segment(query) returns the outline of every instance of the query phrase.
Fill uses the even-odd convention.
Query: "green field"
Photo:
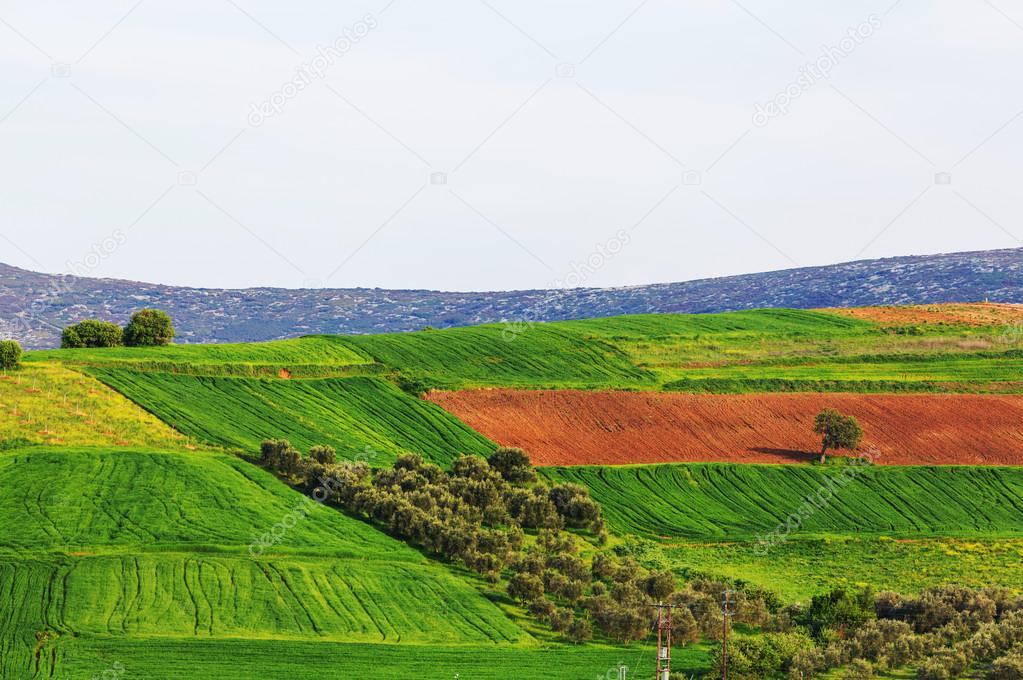
[[[618,679],[621,665],[628,669],[626,678],[640,678],[654,675],[654,646],[637,644],[629,647],[605,647],[596,645],[525,648],[463,645],[448,646],[345,644],[322,642],[222,640],[140,641],[118,637],[77,641],[59,649],[57,668],[71,677],[89,677],[119,662],[125,669],[124,677],[151,680],[190,680],[194,678],[217,678],[221,680],[248,680],[252,678],[334,679],[387,680],[406,678],[417,680],[507,680],[511,678],[555,680]],[[695,645],[673,651],[673,669],[699,677],[709,670],[707,647]]]
[[[414,375],[427,377],[438,386],[450,387],[469,386],[519,386],[608,387],[624,385],[653,385],[656,379],[654,375],[631,364],[627,355],[611,344],[594,339],[563,324],[539,324],[517,336],[509,335],[501,324],[408,333],[343,337],[344,343],[371,356],[377,361],[391,368]]]
[[[646,543],[637,550],[637,557],[648,566],[671,569],[684,576],[702,574],[755,584],[779,594],[784,601],[808,602],[812,596],[834,588],[871,586],[878,591],[889,590],[910,594],[932,587],[955,585],[977,588],[999,586],[1023,592],[1023,539],[971,539],[937,538],[901,539],[849,535],[811,538],[797,536],[771,548],[766,554],[753,542],[701,543]]]
[[[362,522],[310,502],[263,471],[239,459],[221,454],[35,448],[0,454],[0,509],[6,525],[0,543],[0,678],[32,677],[37,643],[42,635],[43,676],[67,672],[63,659],[75,659],[79,649],[101,648],[114,637],[121,642],[160,640],[172,651],[181,643],[212,639],[250,641],[276,640],[434,644],[536,645],[531,636],[462,577]],[[282,526],[280,540],[253,554],[253,538],[277,526]],[[181,658],[159,658],[146,653],[156,678],[164,663],[173,667]]]
[[[31,362],[58,361],[74,365],[92,366],[103,365],[146,370],[207,375],[276,376],[282,368],[296,376],[322,376],[334,374],[345,374],[369,370],[372,359],[359,351],[328,336],[311,336],[296,339],[259,343],[211,345],[174,345],[155,347],[147,347],[59,350],[38,351],[29,353],[26,358]]]
[[[129,371],[121,369],[95,368],[90,370],[95,376],[190,437],[221,446],[255,452],[264,439],[286,438],[303,450],[322,443],[334,446],[342,457],[371,457],[374,465],[386,464],[401,452],[416,452],[443,464],[464,453],[489,454],[496,446],[436,405],[413,397],[383,379],[369,377],[292,380],[199,376]]]
[[[819,502],[800,523],[799,533],[904,536],[1023,536],[1023,468],[950,466],[932,467],[831,467],[784,465],[743,465],[708,463],[605,467],[595,466],[544,468],[544,474],[554,480],[584,484],[603,506],[610,525],[619,532],[643,536],[707,540],[753,540],[773,530],[804,505],[807,498],[817,497],[821,490],[835,489],[824,502]],[[857,476],[843,486],[840,481],[853,473]]]
[[[847,386],[854,391],[1023,391],[1023,353],[1005,343],[1003,328],[939,325],[912,327],[911,333],[827,312],[773,309],[711,314],[640,315],[538,324],[498,324],[407,333],[353,336],[313,336],[292,340],[250,344],[41,351],[28,353],[29,362],[58,361],[73,365],[213,376],[277,377],[283,371],[295,378],[404,374],[439,388],[486,387],[659,389],[667,383],[669,389],[692,391],[790,391],[803,388],[835,390]]]
[[[135,446],[165,448],[185,445],[185,438],[156,418],[94,378],[56,364],[40,363],[25,366],[15,374],[0,377],[0,450],[31,444],[51,444],[65,446]]]
[[[671,569],[684,576],[699,574],[756,584],[777,593],[786,601],[804,601],[833,587],[870,585],[877,589],[912,593],[931,586],[954,584],[975,587],[998,585],[1023,590],[1023,572],[1018,568],[1023,555],[1023,467],[875,467],[858,469],[858,476],[844,485],[831,487],[827,483],[852,468],[842,467],[703,464],[641,466],[544,468],[550,479],[584,484],[601,504],[615,533],[643,537],[636,556],[647,566]],[[770,537],[791,515],[801,515],[797,523]],[[834,495],[822,502],[822,488],[835,488]]]
[[[630,667],[629,678],[651,675],[654,649],[647,643],[563,645],[493,585],[425,555],[358,519],[314,503],[235,452],[254,454],[264,438],[287,438],[300,449],[328,443],[343,456],[386,466],[401,452],[416,452],[444,466],[462,453],[488,454],[496,445],[432,403],[414,397],[396,386],[565,388],[737,392],[812,390],[875,392],[1023,392],[1023,353],[999,341],[1000,328],[956,326],[890,328],[829,313],[789,310],[760,310],[712,315],[646,315],[519,326],[496,325],[371,336],[320,336],[258,344],[29,352],[25,367],[0,382],[0,678],[89,678],[120,665],[126,678],[456,678],[467,680],[617,678],[620,663]],[[842,584],[914,592],[933,584],[1002,585],[1023,591],[1023,468],[703,464],[544,468],[547,479],[584,484],[603,507],[615,548],[684,578],[705,575],[763,586],[792,603]],[[707,645],[675,651],[675,669],[700,675],[709,669]],[[795,515],[799,521],[767,543],[764,539]]]

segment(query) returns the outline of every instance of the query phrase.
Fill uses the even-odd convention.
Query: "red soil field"
[[[865,432],[863,447],[880,453],[875,463],[892,465],[952,464],[1023,465],[1023,395],[740,394],[702,395],[684,393],[555,391],[488,389],[432,393],[427,397],[497,443],[523,448],[538,465],[616,464],[682,462],[797,463],[816,457],[820,439],[811,432],[814,416],[825,407],[856,416]]]
[[[982,326],[1001,326],[1015,324],[1023,321],[1023,305],[1003,303],[944,303],[942,304],[869,307],[853,308],[833,308],[817,310],[875,322],[884,325],[919,325],[944,324]]]

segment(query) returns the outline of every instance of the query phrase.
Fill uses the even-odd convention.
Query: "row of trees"
[[[66,349],[85,348],[102,348],[124,346],[158,346],[170,344],[176,333],[170,316],[161,310],[151,309],[142,309],[132,315],[127,325],[123,328],[113,323],[99,320],[87,319],[64,329],[62,334],[61,347]]]
[[[728,666],[732,678],[786,677],[807,679],[821,676],[836,668],[844,668],[845,680],[865,680],[879,674],[907,667],[916,667],[918,680],[949,680],[984,666],[988,680],[1023,680],[1023,598],[1005,589],[974,589],[948,587],[926,590],[918,596],[907,598],[895,593],[840,589],[815,597],[807,608],[792,606],[769,617],[762,634],[735,637],[729,645]],[[719,649],[716,658],[719,671],[723,661]]]
[[[285,440],[265,441],[261,448],[261,463],[293,483],[302,485],[315,496],[373,521],[397,537],[470,568],[496,584],[502,584],[509,596],[563,637],[579,643],[599,634],[627,643],[646,638],[654,624],[653,602],[671,602],[679,606],[673,621],[676,644],[720,637],[723,621],[719,603],[727,584],[698,578],[679,590],[672,572],[644,569],[628,554],[603,551],[588,559],[579,545],[583,536],[600,545],[608,540],[600,509],[584,487],[572,484],[551,484],[539,479],[528,458],[520,449],[500,448],[487,458],[466,455],[455,460],[448,472],[416,455],[400,455],[390,468],[374,470],[362,463],[338,461],[334,449],[314,446],[305,457]],[[778,603],[760,590],[740,590],[735,600],[737,620],[750,625],[764,625]]]

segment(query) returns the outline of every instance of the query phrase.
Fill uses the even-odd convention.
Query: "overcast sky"
[[[544,0],[326,1],[202,0],[67,3],[45,0],[0,2],[0,261],[31,269],[197,286],[385,287],[463,290],[643,284],[899,255],[1023,246],[1020,158],[1023,147],[1023,3],[1019,0],[823,0],[789,3],[754,0]]]

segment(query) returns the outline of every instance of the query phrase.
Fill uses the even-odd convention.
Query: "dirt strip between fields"
[[[535,391],[531,390],[485,389],[432,393],[427,397],[497,443],[523,448],[538,465],[617,464],[671,462],[799,463],[813,458],[819,449],[819,438],[811,432],[814,416],[825,407],[857,416],[865,432],[864,446],[874,447],[882,454],[877,462],[890,465],[955,464],[1023,465],[1023,395],[953,395],[789,394],[718,395],[642,392]]]

